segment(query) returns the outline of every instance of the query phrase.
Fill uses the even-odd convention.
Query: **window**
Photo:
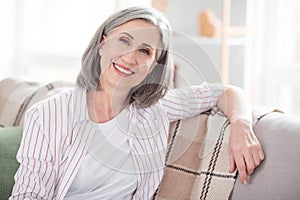
[[[27,0],[17,6],[21,6],[23,16],[18,17],[20,34],[18,34],[19,48],[20,46],[18,58],[20,58],[16,64],[17,72],[32,80],[43,81],[57,80],[58,79],[72,81],[74,82],[80,67],[80,58],[93,34],[105,18],[115,10],[115,1],[93,0],[78,1],[64,0]]]
[[[30,80],[46,82],[56,80],[75,81],[77,75],[80,69],[80,65],[81,57],[89,42],[95,32],[102,22],[117,9],[127,6],[140,5],[146,5],[150,6],[150,0],[78,0],[74,1],[70,0],[19,0],[17,1],[1,1],[0,16],[5,23],[6,27],[1,34],[1,44],[6,44],[0,48],[1,56],[1,79],[7,76],[21,77]]]
[[[15,45],[16,47],[15,39],[15,35],[16,29],[15,25],[16,15],[16,5],[15,1],[0,1],[0,22],[1,26],[0,31],[1,31],[0,36],[1,34],[0,41],[1,45],[0,46],[0,80],[4,78],[8,75],[12,75],[12,66],[14,63]]]
[[[288,113],[296,114],[300,114],[300,107],[299,103],[300,97],[299,93],[300,87],[299,77],[300,71],[300,28],[298,24],[298,20],[300,16],[300,2],[296,0],[268,0],[266,1],[257,1],[257,10],[255,34],[255,47],[256,57],[256,78],[253,82],[256,86],[258,102],[266,106],[273,106],[279,108]]]

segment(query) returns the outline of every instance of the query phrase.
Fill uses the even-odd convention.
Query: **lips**
[[[134,74],[135,72],[132,71],[124,66],[114,63],[113,64],[113,65],[117,73],[122,76],[129,76]]]

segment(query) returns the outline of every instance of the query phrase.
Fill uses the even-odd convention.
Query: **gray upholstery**
[[[256,134],[262,145],[265,153],[265,159],[261,165],[256,169],[253,175],[251,175],[249,184],[245,186],[240,183],[238,178],[231,196],[231,199],[236,200],[278,200],[286,199],[291,200],[300,200],[300,117],[297,117],[279,113],[272,113],[260,119],[260,120],[254,129]]]

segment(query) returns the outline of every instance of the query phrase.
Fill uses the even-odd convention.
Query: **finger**
[[[259,150],[255,151],[257,152],[253,152],[253,158],[255,166],[255,167],[259,166],[261,161],[259,153]]]
[[[229,153],[229,157],[230,167],[229,172],[232,173],[233,173],[236,168],[235,162],[233,157],[232,153]]]
[[[259,166],[261,162],[264,158],[264,154],[262,149],[260,145],[256,148],[256,150],[257,151],[253,152],[253,158],[255,163],[255,167]]]
[[[247,174],[252,174],[255,168],[255,162],[253,156],[253,155],[250,151],[250,150],[246,152],[244,157],[246,165],[246,168]]]
[[[235,156],[237,157],[233,157],[235,158],[235,162],[237,167],[240,178],[241,183],[246,184],[248,183],[247,179],[246,164],[243,157],[241,156]]]
[[[261,147],[259,149],[259,157],[261,161],[264,160],[265,156],[264,157],[264,153]]]

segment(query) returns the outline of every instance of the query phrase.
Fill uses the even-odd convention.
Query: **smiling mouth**
[[[128,70],[121,66],[114,63],[114,68],[119,72],[125,75],[129,75],[127,76],[135,74],[135,72]]]

